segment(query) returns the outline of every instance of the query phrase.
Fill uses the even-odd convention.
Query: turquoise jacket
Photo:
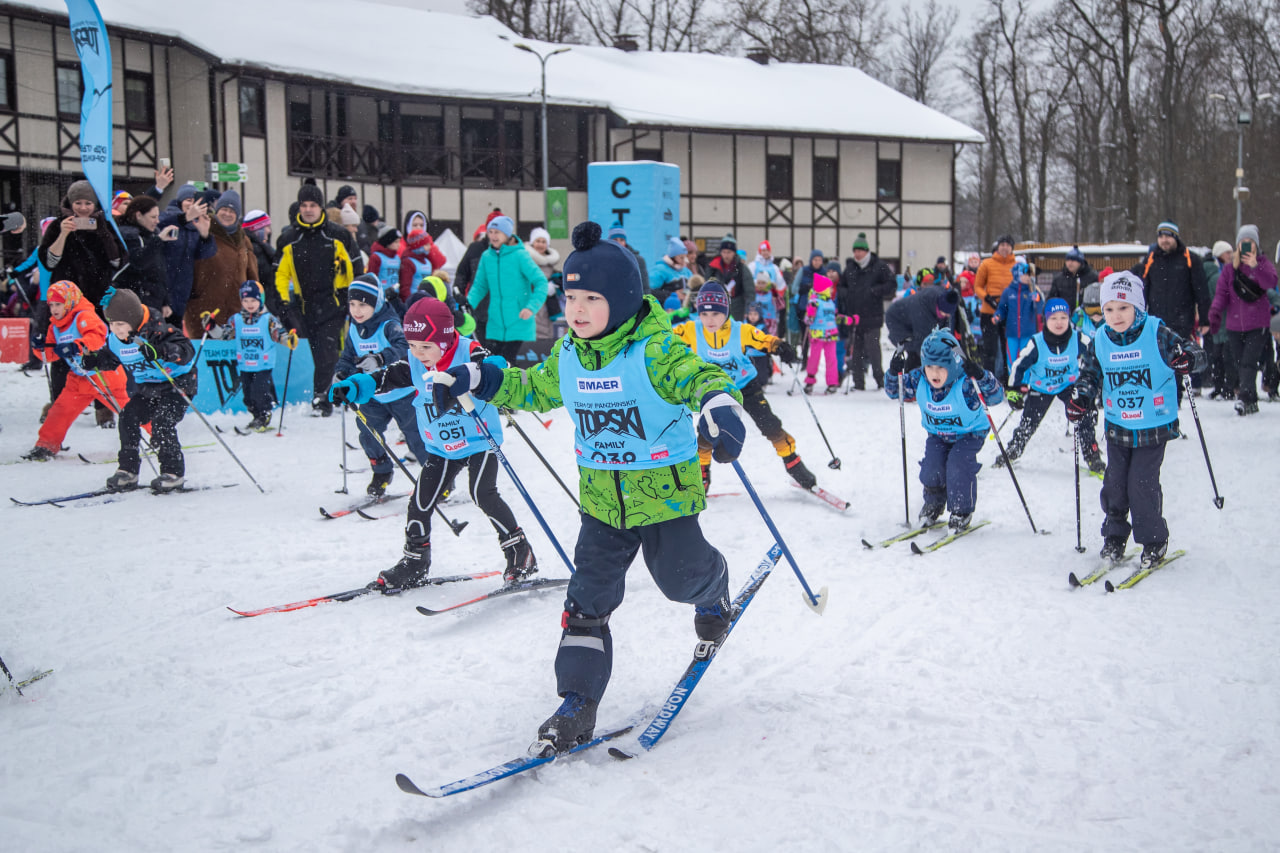
[[[487,248],[482,254],[476,274],[467,296],[469,304],[475,308],[486,296],[490,299],[484,338],[498,341],[533,341],[536,337],[535,315],[545,302],[547,294],[547,280],[523,244],[518,241],[502,245],[499,249]],[[531,312],[527,319],[521,319],[519,315],[524,308]]]

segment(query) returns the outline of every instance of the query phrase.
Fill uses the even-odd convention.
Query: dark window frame
[[[149,130],[156,130],[156,113],[154,76],[148,72],[125,70],[124,75],[124,85],[125,91],[124,106],[125,127]],[[129,85],[131,81],[145,84],[147,117],[145,121],[134,121],[130,115],[129,106]]]
[[[83,76],[79,63],[67,62],[58,62],[55,67],[55,111],[60,119],[79,122],[80,118],[80,106],[83,100],[84,89]],[[74,111],[67,111],[62,109],[62,91],[59,83],[62,71],[73,71],[77,79],[78,93],[76,100],[76,107]]]
[[[265,83],[259,80],[249,79],[241,79],[237,99],[237,109],[239,117],[240,135],[261,138],[266,137],[266,126]],[[254,90],[258,93],[254,121],[252,125],[246,124],[245,119],[246,111],[244,101],[245,89]]]
[[[881,158],[877,160],[876,175],[876,200],[893,201],[902,200],[902,160],[892,160]],[[885,172],[886,167],[892,167],[892,180],[887,180],[888,177]],[[888,187],[889,182],[896,185],[892,187]]]
[[[661,163],[665,162],[663,158],[663,152],[661,148],[642,148],[638,146],[633,149],[633,161],[643,161],[648,160]]]
[[[812,185],[811,189],[813,201],[837,201],[839,196],[839,158],[834,156],[814,156],[813,162]],[[819,166],[820,162],[823,169],[830,169],[830,182],[829,187],[819,182]]]
[[[5,73],[5,86],[3,87],[6,104],[0,104],[0,112],[12,113],[17,112],[15,74],[15,61],[13,52],[9,50],[0,50],[0,62],[3,66]]]
[[[790,200],[794,198],[794,162],[791,155],[773,154],[766,154],[765,199],[774,200]],[[782,166],[785,161],[785,180],[782,175],[783,171]]]

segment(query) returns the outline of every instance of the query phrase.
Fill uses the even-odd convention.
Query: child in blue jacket
[[[1011,374],[1014,359],[1039,330],[1044,297],[1035,285],[1028,264],[1019,261],[1012,269],[1013,281],[1003,292],[992,320],[1003,328],[1007,343],[1008,368]]]

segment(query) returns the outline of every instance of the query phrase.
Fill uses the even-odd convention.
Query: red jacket
[[[50,325],[63,333],[74,323],[76,327],[77,337],[81,351],[97,351],[104,346],[108,330],[104,321],[97,315],[91,302],[82,297],[72,309],[66,313],[60,321],[50,317]],[[46,346],[44,350],[44,360],[49,362],[60,358],[53,345],[55,337],[52,327],[46,335]]]

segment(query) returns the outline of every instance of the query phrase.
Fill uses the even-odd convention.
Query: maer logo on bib
[[[576,380],[579,393],[610,393],[622,390],[622,384],[619,377],[591,378],[581,377]]]

